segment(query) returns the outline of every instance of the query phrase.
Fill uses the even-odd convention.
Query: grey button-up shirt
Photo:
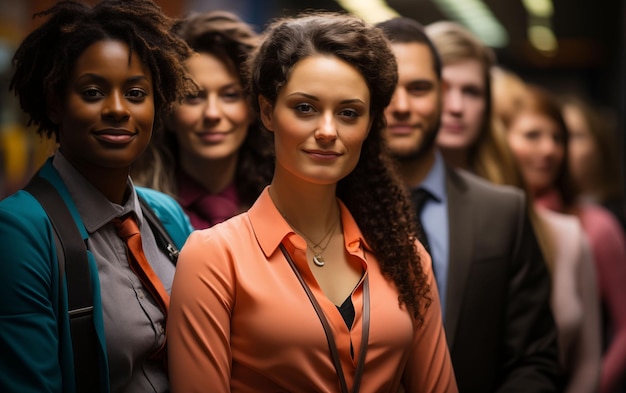
[[[94,255],[99,275],[107,350],[111,391],[136,392],[168,392],[169,384],[167,375],[160,362],[148,359],[162,343],[164,339],[165,318],[155,301],[129,266],[124,242],[119,237],[111,220],[133,212],[136,217],[141,232],[143,249],[147,259],[169,293],[171,289],[174,272],[174,266],[168,258],[158,247],[150,226],[143,216],[132,181],[128,178],[128,186],[131,190],[130,196],[124,206],[112,203],[81,175],[61,153],[57,152],[53,160],[53,165],[58,171],[73,198],[89,235],[88,248]]]

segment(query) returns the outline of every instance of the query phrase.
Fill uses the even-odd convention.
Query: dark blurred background
[[[621,170],[624,177],[624,158],[626,154],[626,140],[624,136],[626,105],[626,10],[626,0],[573,1],[569,0],[387,0],[257,0],[156,0],[167,14],[174,17],[183,16],[189,12],[223,9],[235,12],[260,32],[272,18],[294,14],[307,9],[346,10],[357,14],[369,21],[376,22],[398,14],[414,18],[425,25],[440,20],[453,20],[463,24],[494,49],[501,65],[515,72],[528,81],[538,83],[559,94],[570,93],[581,94],[602,108],[604,112],[615,124],[615,141],[621,153]],[[32,173],[54,149],[54,143],[37,137],[32,130],[27,129],[14,97],[7,91],[11,68],[10,59],[19,42],[39,21],[31,19],[34,12],[43,10],[54,4],[55,0],[0,0],[0,198],[20,188]],[[92,4],[98,1],[86,0]]]

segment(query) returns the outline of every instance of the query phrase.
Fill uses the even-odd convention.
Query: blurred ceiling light
[[[400,15],[395,10],[388,6],[384,0],[336,0],[338,4],[348,11],[360,17],[364,20],[370,23],[378,23]]]
[[[509,38],[506,30],[491,11],[482,0],[432,0],[446,16],[459,22],[465,26],[487,45],[493,47],[503,47],[507,45]]]
[[[558,42],[552,28],[552,17],[554,13],[554,8],[552,0],[521,0],[529,15],[528,29],[527,34],[530,44],[545,55],[550,56],[556,53],[558,46]]]
[[[549,18],[553,15],[554,9],[553,5],[552,0],[522,0],[522,2],[529,14],[539,17]]]
[[[549,27],[540,25],[531,25],[528,30],[528,37],[531,44],[536,48],[546,54],[554,53],[557,48],[557,41],[555,36],[553,32]]]

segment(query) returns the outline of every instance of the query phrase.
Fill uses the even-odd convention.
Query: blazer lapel
[[[463,179],[451,168],[446,169],[446,182],[449,228],[449,254],[446,311],[444,324],[448,345],[452,350],[457,329],[469,272],[472,260],[474,228],[472,228],[472,210],[469,198],[467,186]]]

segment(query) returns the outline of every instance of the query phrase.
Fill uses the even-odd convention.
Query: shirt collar
[[[438,202],[445,202],[447,199],[445,184],[445,165],[443,157],[440,151],[435,150],[435,158],[434,163],[423,182],[418,186],[425,189],[433,195],[433,198]]]
[[[248,213],[252,227],[258,242],[266,257],[271,256],[276,250],[285,238],[290,238],[297,248],[306,249],[306,241],[297,235],[279,212],[269,194],[269,186],[267,186],[254,204],[249,210]],[[371,252],[371,249],[364,238],[354,219],[344,204],[338,200],[343,228],[345,245],[348,252],[356,253],[361,246]]]
[[[94,233],[113,219],[127,214],[133,212],[137,218],[138,225],[141,229],[142,214],[136,192],[130,177],[127,180],[127,187],[129,187],[131,194],[124,205],[112,203],[75,168],[58,149],[53,159],[53,165],[66,186],[75,203],[84,225],[89,234]]]

